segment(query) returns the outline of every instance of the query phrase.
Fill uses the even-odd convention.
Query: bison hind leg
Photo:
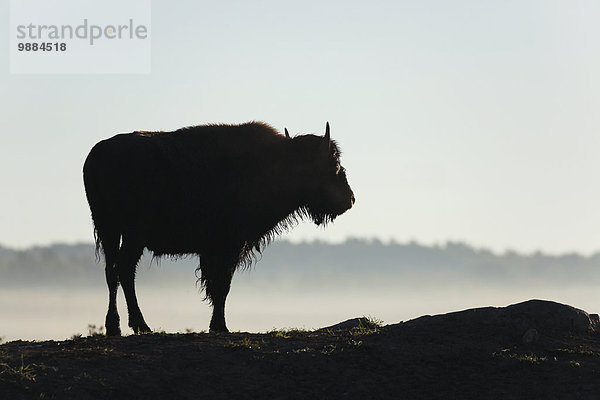
[[[105,275],[107,284],[109,291],[109,302],[108,309],[105,321],[106,333],[107,336],[121,336],[120,323],[120,319],[117,307],[117,292],[119,284],[118,274],[116,268],[116,264],[119,252],[120,238],[120,233],[110,233],[105,230],[98,230],[97,235],[97,247],[101,247],[104,254],[105,262]]]
[[[106,255],[107,264],[105,270],[106,279],[109,290],[109,305],[105,321],[106,333],[107,336],[121,336],[120,323],[120,319],[117,308],[117,292],[119,284],[118,278],[113,259]]]

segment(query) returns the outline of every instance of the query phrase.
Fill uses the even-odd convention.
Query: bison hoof
[[[209,329],[209,332],[212,333],[229,333],[229,331],[225,325],[219,325],[217,326],[211,325]]]
[[[210,328],[209,333],[229,333],[229,330],[226,328]]]
[[[120,320],[118,314],[113,314],[109,313],[106,318],[105,322],[106,332],[106,336],[121,336],[120,324]]]
[[[119,326],[117,325],[116,327],[114,326],[107,325],[106,328],[106,336],[121,336],[121,331]]]
[[[150,333],[153,331],[144,323],[136,326],[130,326],[133,330],[135,334],[141,334]]]

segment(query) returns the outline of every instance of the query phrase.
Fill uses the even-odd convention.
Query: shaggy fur
[[[200,281],[213,307],[210,331],[226,331],[224,307],[233,274],[238,267],[246,267],[251,264],[253,256],[278,234],[288,229],[300,219],[309,218],[318,225],[329,223],[353,205],[354,197],[339,161],[340,152],[335,142],[330,140],[328,124],[325,137],[312,135],[284,136],[265,123],[252,122],[240,125],[212,125],[189,127],[170,132],[137,132],[117,135],[95,145],[86,159],[83,170],[85,187],[94,225],[97,251],[104,253],[106,264],[106,277],[109,290],[109,308],[106,320],[107,335],[120,335],[119,318],[116,307],[116,293],[119,283],[123,287],[129,311],[129,325],[136,333],[149,331],[137,303],[134,286],[135,268],[144,248],[148,248],[156,257],[195,254],[200,257]]]

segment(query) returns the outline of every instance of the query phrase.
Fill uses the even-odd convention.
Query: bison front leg
[[[234,271],[236,266],[234,263],[212,262],[207,260],[207,262],[201,265],[201,281],[206,291],[206,296],[212,305],[213,311],[209,327],[211,332],[221,332],[225,333],[229,332],[225,320],[225,306],[226,298],[229,292]]]
[[[213,302],[213,311],[209,327],[211,333],[228,333],[229,331],[226,325],[225,318],[225,307],[226,295],[216,298]]]

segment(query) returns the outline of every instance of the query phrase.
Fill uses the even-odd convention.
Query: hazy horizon
[[[592,313],[599,313],[600,293],[600,253],[591,258],[574,255],[553,256],[538,254],[525,255],[516,253],[496,254],[453,242],[444,247],[430,247],[413,244],[392,244],[366,240],[354,240],[338,245],[316,242],[299,244],[283,241],[274,242],[250,269],[236,272],[227,304],[227,319],[231,330],[262,332],[276,328],[322,328],[353,317],[370,316],[391,324],[429,314],[436,314],[488,306],[504,306],[535,298],[565,303]],[[60,245],[17,251],[0,247],[0,336],[5,340],[24,339],[65,339],[76,333],[87,334],[87,324],[103,325],[108,300],[103,261],[96,262],[93,245],[89,243],[76,246]],[[188,329],[207,330],[211,310],[196,283],[197,258],[153,260],[147,252],[139,263],[136,286],[141,307],[151,328],[157,331],[182,332]],[[130,335],[131,330],[126,327],[127,315],[123,295],[119,289],[119,307],[123,332]]]

